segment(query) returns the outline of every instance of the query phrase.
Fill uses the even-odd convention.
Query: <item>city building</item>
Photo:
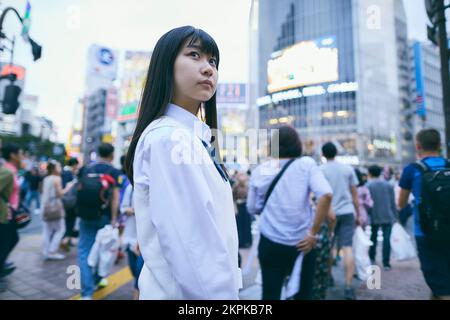
[[[400,118],[410,107],[410,92],[409,45],[407,39],[406,18],[402,0],[382,0],[374,2],[369,0],[281,0],[277,1],[253,0],[250,16],[250,74],[249,93],[251,108],[250,126],[265,129],[272,129],[284,124],[291,124],[296,127],[303,141],[305,153],[319,159],[323,142],[333,141],[338,147],[342,161],[355,165],[367,165],[373,163],[382,163],[400,167],[410,154],[404,155],[404,147],[412,145],[411,136],[401,133]]]
[[[83,113],[82,134],[81,149],[84,163],[88,163],[97,159],[97,150],[99,145],[104,142],[113,143],[113,123],[117,115],[117,92],[113,84],[117,76],[119,56],[119,51],[94,44],[88,49],[88,65],[86,75],[86,84],[85,95],[83,99]]]
[[[414,106],[413,126],[415,133],[424,128],[434,127],[441,132],[442,141],[445,141],[445,125],[443,108],[443,104],[441,70],[439,48],[431,44],[426,44],[416,41],[410,42],[411,74],[412,102]],[[446,152],[445,147],[442,151]]]

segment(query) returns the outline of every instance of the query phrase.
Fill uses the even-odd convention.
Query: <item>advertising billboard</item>
[[[270,93],[308,85],[337,81],[339,80],[338,69],[338,51],[335,37],[331,36],[309,41],[303,41],[272,54],[267,66],[268,82],[268,92]]]
[[[99,89],[105,89],[110,87],[111,83],[117,76],[119,52],[99,45],[94,44],[89,47],[87,63],[86,86],[87,95],[91,94]]]
[[[151,52],[143,51],[127,51],[125,54],[124,68],[123,70],[122,83],[120,91],[120,111],[117,120],[120,122],[124,122],[137,119],[138,104],[140,100],[143,87],[144,86],[151,57]]]

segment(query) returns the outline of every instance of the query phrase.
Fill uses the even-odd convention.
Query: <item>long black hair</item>
[[[143,132],[152,121],[164,115],[166,111],[167,105],[171,102],[174,86],[174,64],[177,57],[185,42],[190,39],[188,45],[194,44],[198,41],[203,53],[211,55],[216,59],[216,64],[217,70],[219,65],[219,51],[216,43],[212,37],[204,31],[190,26],[184,26],[171,30],[162,36],[158,41],[153,51],[146,80],[141,99],[136,127],[128,151],[125,163],[126,173],[131,183],[133,184],[133,163],[137,144]],[[217,129],[216,93],[212,98],[204,103],[206,124],[212,129]],[[217,141],[214,137],[212,142],[216,148],[217,152],[219,152]]]

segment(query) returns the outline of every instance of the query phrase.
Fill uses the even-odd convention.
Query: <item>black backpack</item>
[[[70,189],[67,193],[66,192],[62,198],[62,201],[65,209],[68,210],[72,210],[76,208],[77,204],[77,197],[78,193],[77,184],[76,182]]]
[[[419,211],[419,219],[421,228],[427,240],[434,245],[443,246],[450,246],[450,163],[446,160],[446,167],[440,170],[434,171],[423,161],[417,161],[416,163],[422,175],[421,188],[421,195],[418,207]]]
[[[115,182],[114,178],[110,174],[114,168],[112,166],[109,172],[105,173],[99,173],[95,172],[95,165],[85,168],[82,173],[77,184],[76,206],[77,206],[79,217],[88,220],[97,220],[101,218],[102,212],[110,206]]]

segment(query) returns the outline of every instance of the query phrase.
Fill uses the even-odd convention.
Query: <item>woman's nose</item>
[[[203,65],[202,70],[202,74],[209,77],[213,75],[213,69],[211,65],[207,62]]]

